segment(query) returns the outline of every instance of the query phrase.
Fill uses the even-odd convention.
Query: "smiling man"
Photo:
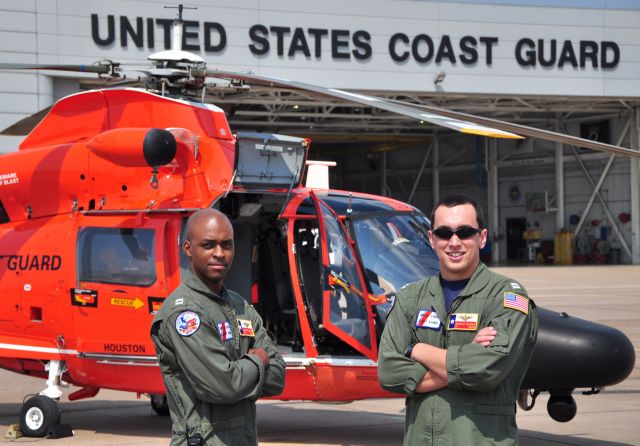
[[[480,261],[479,253],[486,243],[487,235],[480,206],[470,197],[454,195],[435,204],[431,217],[432,229],[429,233],[430,242],[439,259],[440,274],[408,286],[400,291],[387,321],[380,345],[379,372],[380,383],[386,390],[407,394],[404,445],[517,445],[516,402],[520,385],[526,373],[534,348],[538,325],[535,307],[522,285],[513,280],[489,271]]]
[[[232,263],[234,255],[233,228],[227,217],[215,209],[204,209],[193,214],[187,221],[185,242],[183,248],[190,261],[190,269],[180,286],[167,298],[154,318],[151,333],[156,349],[167,393],[167,399],[173,424],[171,446],[233,445],[257,445],[255,401],[262,396],[272,396],[281,393],[284,387],[285,365],[274,343],[269,337],[257,312],[238,294],[223,287],[223,281]]]

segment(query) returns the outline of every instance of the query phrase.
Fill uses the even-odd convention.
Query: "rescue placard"
[[[118,298],[112,297],[110,300],[111,305],[116,306],[133,308],[137,310],[144,306],[144,302],[139,298],[137,297],[133,299],[122,298]]]

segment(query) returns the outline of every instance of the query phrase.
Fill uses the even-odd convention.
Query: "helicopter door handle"
[[[126,291],[121,289],[113,289],[115,290],[111,290],[111,292],[120,293],[125,293],[126,295]]]

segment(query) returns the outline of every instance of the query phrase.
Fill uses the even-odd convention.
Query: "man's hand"
[[[479,344],[485,347],[489,346],[496,336],[497,332],[494,327],[489,326],[484,328],[477,332],[472,342],[472,343]]]
[[[260,348],[255,348],[257,349],[249,349],[247,353],[252,354],[258,356],[262,363],[263,363],[264,367],[268,367],[269,365],[269,359],[268,355],[264,349]]]

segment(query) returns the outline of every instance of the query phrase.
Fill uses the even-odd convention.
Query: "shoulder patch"
[[[515,282],[510,282],[510,285],[512,289],[517,290],[522,289],[522,288],[519,283]]]
[[[174,301],[174,306],[184,305],[185,301],[184,303],[184,298],[179,298]]]
[[[176,323],[175,324],[177,332],[182,336],[188,337],[195,333],[199,329],[200,323],[200,317],[195,312],[191,311],[185,311],[180,313],[176,319]]]
[[[504,291],[504,297],[503,304],[504,308],[508,308],[520,311],[525,314],[528,314],[529,300],[528,298],[518,294],[510,292]]]

